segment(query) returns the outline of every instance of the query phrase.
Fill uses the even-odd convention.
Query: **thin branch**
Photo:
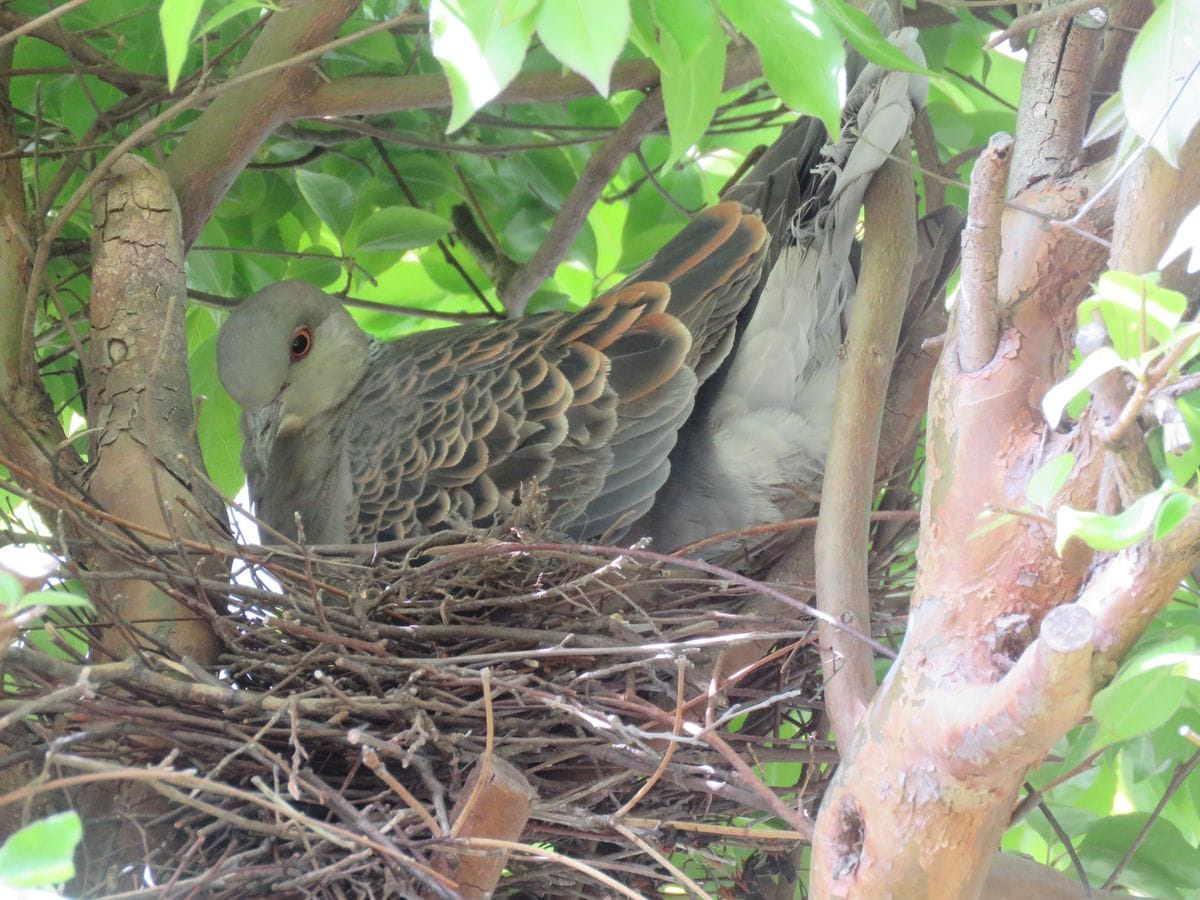
[[[1051,5],[1015,18],[1010,26],[992,37],[984,46],[984,50],[991,50],[1014,37],[1026,35],[1034,29],[1059,20],[1088,12],[1093,9],[1104,7],[1119,0],[1070,0],[1062,5]]]
[[[457,272],[491,317],[500,317],[501,313],[477,285],[450,250],[445,238],[438,238],[436,245],[442,254],[445,261]],[[405,180],[391,159],[382,141],[377,137],[372,137],[372,144],[387,169],[400,189],[414,208],[418,208],[416,197],[409,188]]]
[[[636,149],[645,135],[663,121],[665,115],[661,89],[655,88],[589,159],[576,183],[563,203],[546,237],[531,259],[517,269],[509,281],[496,286],[509,316],[518,317],[523,315],[528,300],[539,286],[551,276],[572,245],[597,199],[626,157]]]
[[[1102,886],[1105,889],[1111,888],[1116,884],[1124,870],[1147,838],[1155,823],[1161,815],[1167,803],[1178,791],[1184,782],[1200,764],[1200,751],[1197,751],[1185,762],[1177,766],[1166,789],[1134,840],[1126,850],[1122,857]]]
[[[52,24],[61,16],[77,8],[86,4],[89,0],[67,0],[67,1],[43,14],[11,29],[0,35],[0,47]]]
[[[518,316],[522,314],[529,298],[541,283],[551,276],[573,243],[594,203],[626,157],[638,146],[643,136],[665,118],[661,89],[656,88],[648,95],[617,131],[612,134],[588,161],[577,183],[564,202],[546,238],[530,260],[523,265],[506,284],[498,285],[498,291],[510,315]],[[756,77],[760,70],[757,57],[730,56],[727,63],[724,85],[726,89]]]

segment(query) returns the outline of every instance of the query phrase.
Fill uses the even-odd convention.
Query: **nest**
[[[140,806],[121,809],[146,854],[144,871],[109,874],[111,896],[470,897],[472,879],[502,872],[496,896],[543,897],[645,896],[676,885],[689,896],[762,896],[776,879],[791,882],[834,755],[823,742],[815,623],[808,615],[784,621],[738,613],[754,586],[638,549],[550,543],[510,524],[487,533],[445,533],[378,558],[330,558],[238,548],[237,584],[186,579],[184,566],[161,561],[160,586],[209,622],[225,646],[217,667],[206,670],[162,653],[88,667],[24,647],[8,651],[6,708],[19,710],[29,732],[0,761],[0,777],[30,765],[37,797],[63,796],[64,779],[142,785]]]

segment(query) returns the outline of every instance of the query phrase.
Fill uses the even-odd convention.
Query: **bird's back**
[[[716,370],[732,345],[734,322],[759,279],[767,235],[761,220],[732,201],[703,211],[635,275],[576,313],[555,313],[491,325],[454,327],[374,346],[364,378],[348,400],[346,452],[353,489],[346,521],[351,540],[366,541],[419,534],[444,527],[487,522],[510,511],[521,490],[535,482],[549,501],[550,523],[580,537],[597,536],[644,516],[667,477],[679,429],[691,413],[698,385]]]

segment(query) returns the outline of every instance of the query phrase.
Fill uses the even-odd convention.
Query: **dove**
[[[711,533],[794,515],[794,497],[814,496],[823,470],[845,324],[855,289],[855,234],[865,189],[924,101],[924,78],[867,65],[849,95],[841,140],[831,141],[821,123],[806,117],[795,122],[721,203],[701,212],[630,278],[576,312],[558,312],[493,323],[453,326],[381,343],[365,333],[338,300],[303,281],[272,283],[234,308],[218,334],[218,371],[228,393],[242,408],[243,461],[252,503],[260,520],[284,538],[318,544],[364,543],[425,534],[444,528],[486,525],[508,514],[535,487],[547,500],[549,526],[579,539],[638,534],[669,550]],[[907,28],[892,39],[916,58],[915,32]],[[936,227],[958,227],[946,217]]]

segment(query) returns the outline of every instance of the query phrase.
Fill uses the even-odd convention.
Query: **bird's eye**
[[[313,336],[310,328],[306,326],[302,326],[295,333],[292,339],[291,348],[291,357],[293,362],[298,361],[307,356],[311,349]]]

